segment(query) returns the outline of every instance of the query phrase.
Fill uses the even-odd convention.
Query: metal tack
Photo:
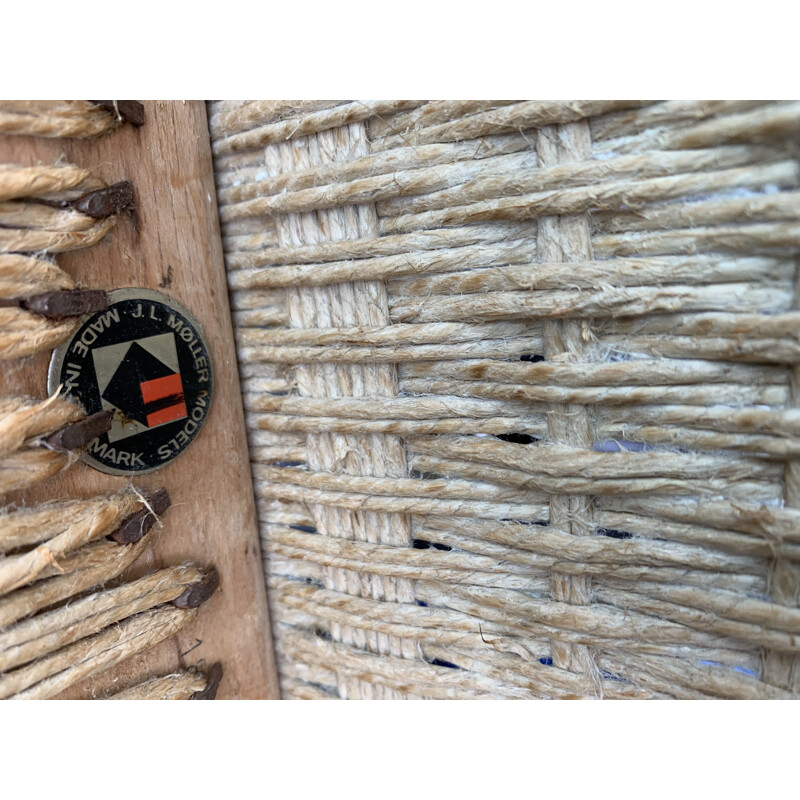
[[[129,100],[92,100],[91,103],[100,107],[126,122],[138,127],[144,124],[144,108],[143,104],[137,101]]]
[[[76,289],[71,290],[48,292],[20,300],[18,305],[22,308],[50,319],[60,319],[108,309],[108,299],[105,291]]]
[[[162,488],[147,498],[149,508],[144,508],[129,517],[111,534],[107,538],[122,544],[131,544],[140,541],[149,531],[158,519],[171,506],[171,500],[166,489]]]
[[[209,669],[207,676],[207,684],[205,689],[194,693],[190,699],[195,700],[211,700],[215,699],[219,685],[223,676],[223,669],[220,662],[215,662]]]
[[[185,609],[198,607],[212,596],[220,584],[219,574],[216,569],[212,568],[201,581],[188,588],[184,593],[171,602],[175,607]]]
[[[51,449],[62,452],[67,452],[84,446],[102,434],[110,430],[112,423],[113,411],[102,411],[75,422],[67,425],[49,436],[43,440],[44,445]]]
[[[68,203],[72,208],[95,219],[104,219],[124,209],[133,202],[133,185],[128,181],[122,181],[106,187],[87,193]]]

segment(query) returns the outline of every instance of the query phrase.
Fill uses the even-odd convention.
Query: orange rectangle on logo
[[[184,402],[176,404],[147,415],[147,425],[151,428],[167,422],[180,419],[188,416],[187,408]]]
[[[183,388],[180,374],[175,373],[171,375],[141,383],[140,387],[144,403],[149,403],[173,395],[183,395]]]

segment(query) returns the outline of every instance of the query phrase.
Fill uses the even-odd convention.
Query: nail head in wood
[[[223,669],[220,662],[216,662],[210,668],[206,677],[207,683],[205,689],[194,693],[190,699],[195,700],[212,700],[216,698],[217,691],[223,676]]]
[[[56,451],[65,452],[82,447],[86,445],[102,434],[110,430],[112,423],[113,411],[102,411],[68,425],[44,439],[44,445]]]
[[[171,602],[174,606],[185,609],[198,607],[212,596],[220,584],[219,574],[216,569],[212,568],[210,572],[199,582],[190,587],[181,595]]]
[[[129,181],[121,181],[110,186],[84,194],[69,204],[74,209],[95,219],[103,219],[121,211],[133,202],[133,187]]]
[[[54,291],[33,296],[20,301],[20,307],[50,319],[59,319],[104,310],[108,307],[108,300],[106,292],[99,290],[77,290]]]
[[[156,519],[161,516],[172,503],[166,488],[162,488],[146,499],[150,508],[144,508],[132,515],[126,520],[111,534],[107,538],[122,544],[131,544],[140,541],[149,531],[155,523]]]
[[[88,101],[104,109],[123,121],[138,127],[144,124],[144,108],[143,104],[137,101],[129,100],[93,100]]]

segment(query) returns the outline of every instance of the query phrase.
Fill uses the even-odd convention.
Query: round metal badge
[[[210,358],[200,326],[188,311],[167,296],[149,289],[126,288],[108,292],[108,309],[87,317],[74,335],[53,353],[48,376],[48,389],[51,394],[63,385],[65,393],[80,402],[88,415],[108,409],[113,413],[111,429],[89,444],[83,459],[97,470],[117,475],[142,474],[158,469],[176,458],[195,438],[208,415],[212,391],[212,371]]]

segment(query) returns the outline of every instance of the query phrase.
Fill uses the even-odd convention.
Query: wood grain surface
[[[202,102],[158,101],[145,103],[145,123],[140,129],[127,125],[93,142],[0,136],[0,162],[27,165],[64,160],[93,170],[109,183],[127,179],[134,184],[135,207],[101,243],[87,250],[59,255],[59,263],[83,287],[106,289],[144,287],[161,291],[184,305],[201,322],[213,360],[215,389],[206,425],[185,452],[163,469],[132,481],[144,493],[165,486],[173,499],[156,542],[132,569],[134,576],[167,565],[189,562],[204,566],[214,565],[221,574],[221,587],[184,632],[145,653],[71,688],[63,697],[88,698],[131,685],[150,675],[167,673],[182,665],[224,664],[224,676],[217,698],[278,698],[278,692],[235,353],[221,247],[205,106]],[[70,497],[87,497],[124,488],[131,480],[104,474],[80,463],[17,499],[27,502]],[[45,398],[49,352],[4,365],[0,381],[0,394],[24,394]]]

